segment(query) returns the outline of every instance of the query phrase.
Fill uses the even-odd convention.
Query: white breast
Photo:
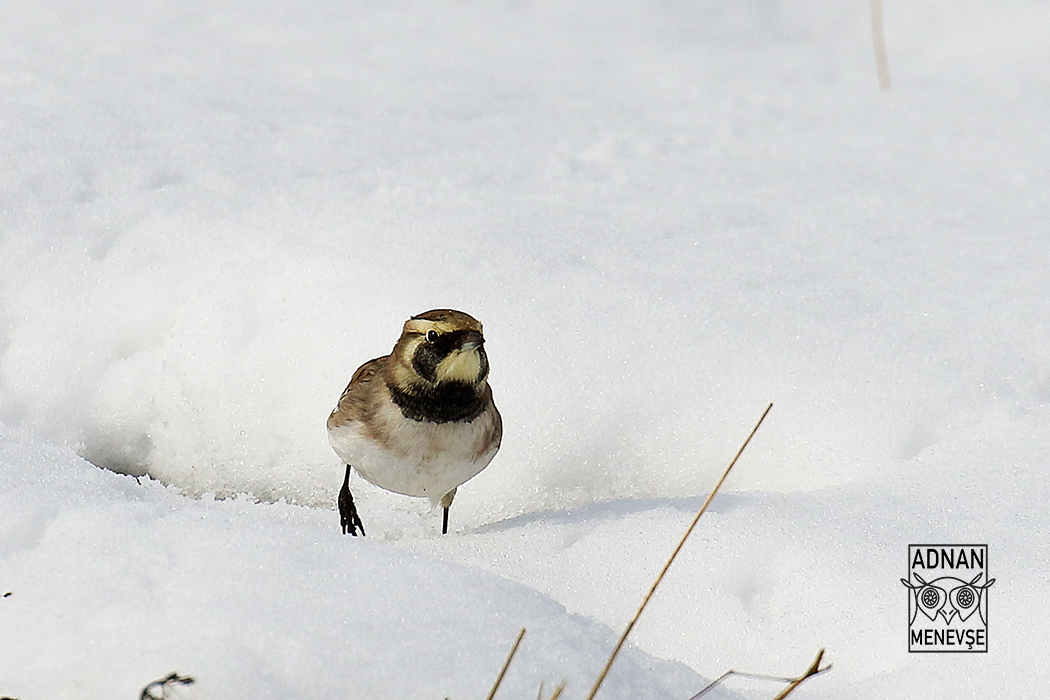
[[[484,450],[484,445],[490,441],[495,429],[495,415],[488,411],[469,423],[432,423],[407,420],[392,403],[374,417],[383,434],[390,435],[385,447],[367,436],[360,422],[352,422],[329,430],[329,440],[336,453],[368,481],[385,489],[409,496],[428,497],[436,502],[447,493],[476,475],[489,464],[496,452],[498,443]]]

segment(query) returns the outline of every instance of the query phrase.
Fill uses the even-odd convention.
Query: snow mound
[[[328,513],[281,504],[188,499],[149,479],[139,480],[102,471],[64,451],[2,435],[0,441],[0,587],[8,596],[0,599],[0,627],[8,631],[0,645],[0,692],[15,697],[133,698],[143,685],[174,670],[196,678],[196,685],[179,696],[200,698],[481,697],[489,690],[520,627],[529,629],[500,691],[504,697],[535,697],[542,682],[550,690],[563,679],[571,684],[566,697],[583,697],[615,643],[616,635],[606,626],[566,612],[561,605],[516,583],[455,564],[340,535]],[[685,667],[628,648],[603,687],[603,698],[682,698],[704,687],[705,681]]]

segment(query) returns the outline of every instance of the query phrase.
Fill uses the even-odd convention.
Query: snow
[[[532,696],[544,680],[550,688],[565,678],[580,688],[592,681],[615,639],[609,629],[581,617],[568,615],[561,605],[519,585],[429,557],[409,554],[376,542],[344,539],[324,511],[241,499],[192,501],[150,480],[137,481],[93,468],[64,450],[42,447],[6,434],[3,447],[5,508],[5,579],[13,589],[5,600],[4,627],[8,632],[0,674],[6,690],[18,697],[133,697],[140,687],[176,668],[195,678],[194,697],[334,697],[403,697],[422,688],[454,697],[476,697],[489,690],[521,625],[530,629],[502,689],[509,696]],[[700,680],[686,668],[632,652],[617,671],[610,697],[678,697],[698,687]],[[19,462],[39,465],[44,475],[7,466]]]
[[[524,697],[569,678],[567,697],[581,697],[668,554],[767,402],[776,405],[631,637],[633,648],[600,696],[686,698],[728,668],[793,675],[823,646],[835,668],[796,692],[815,698],[1032,696],[1050,684],[1045,645],[1050,433],[1050,186],[1050,5],[1033,0],[884,2],[893,90],[877,90],[866,3],[674,1],[292,3],[49,1],[4,9],[0,46],[0,593],[0,685],[0,693],[18,697],[124,697],[173,670],[196,676],[195,697],[344,695],[466,697],[486,692],[520,626],[530,629],[502,696]],[[494,390],[507,430],[497,460],[458,492],[448,538],[427,504],[354,485],[369,539],[342,538],[332,507],[343,469],[324,438],[324,420],[355,367],[390,350],[405,317],[447,305],[484,322]],[[931,541],[988,543],[991,573],[989,651],[985,656],[907,654],[906,545]]]

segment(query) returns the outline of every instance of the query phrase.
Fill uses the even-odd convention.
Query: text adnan
[[[984,569],[984,553],[983,549],[962,547],[954,548],[929,548],[915,548],[911,566],[913,570],[917,568],[930,569],[956,569],[960,568],[969,569]]]

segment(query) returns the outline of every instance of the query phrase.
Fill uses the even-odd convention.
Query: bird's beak
[[[463,351],[470,351],[475,350],[483,345],[485,341],[481,333],[474,331],[469,331],[462,339],[460,342],[460,349]]]

